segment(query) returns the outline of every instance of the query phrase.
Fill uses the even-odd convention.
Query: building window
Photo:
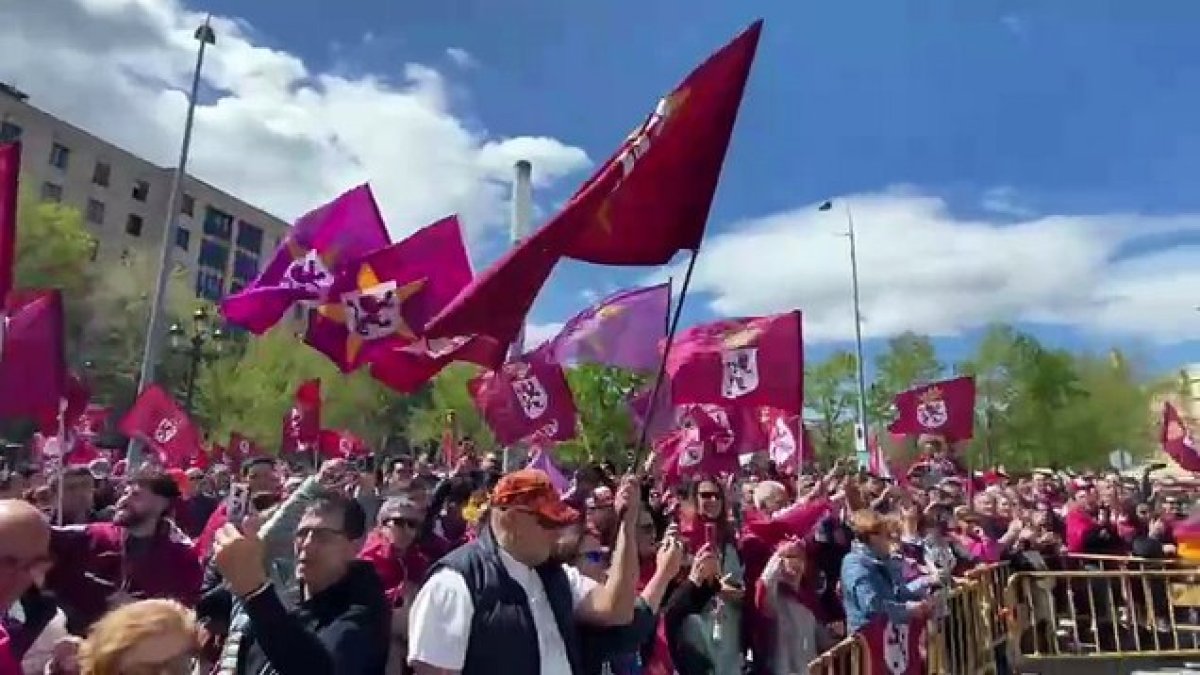
[[[262,229],[245,221],[239,221],[237,239],[237,245],[242,249],[250,252],[256,255],[262,254],[263,231]]]
[[[51,150],[49,160],[50,165],[64,171],[68,169],[70,150],[65,146],[58,143],[53,143]]]
[[[205,215],[203,225],[203,233],[208,236],[214,237],[229,242],[232,236],[233,222],[232,216],[209,205],[205,210]]]
[[[129,214],[125,227],[125,232],[130,235],[136,237],[140,237],[142,232],[144,222],[142,216],[135,214]]]
[[[234,259],[233,274],[234,278],[248,284],[258,275],[258,261],[257,257],[239,251],[235,253]]]
[[[23,130],[19,125],[8,121],[2,121],[0,124],[0,142],[9,142],[18,140],[21,138]]]
[[[142,180],[136,180],[132,190],[132,198],[140,202],[144,202],[147,200],[150,188],[150,184],[146,181]]]
[[[226,245],[214,240],[206,238],[202,239],[201,246],[198,257],[198,263],[201,267],[205,267],[216,270],[224,271],[227,267],[229,256],[229,249]]]
[[[185,215],[192,216],[194,215],[195,202],[194,197],[184,192],[181,196],[181,201],[180,212]]]
[[[222,274],[206,270],[197,271],[195,290],[196,295],[201,298],[212,301],[219,301],[223,295],[224,278]]]
[[[108,187],[110,183],[111,173],[111,165],[103,162],[97,162],[94,167],[92,183],[102,187]]]
[[[87,222],[96,225],[103,225],[105,218],[105,204],[95,199],[89,199],[86,206],[86,218]]]
[[[62,186],[51,182],[44,182],[41,188],[41,200],[47,202],[52,202],[56,203],[61,202],[62,198],[63,190]]]
[[[176,246],[185,251],[188,250],[190,242],[190,230],[176,226],[176,235],[175,240]]]

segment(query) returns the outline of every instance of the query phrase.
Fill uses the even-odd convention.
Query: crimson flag
[[[769,407],[799,415],[803,406],[803,363],[800,313],[794,311],[770,316],[722,320],[690,328],[677,336],[671,348],[666,367],[671,383],[673,401],[677,404],[704,403],[745,407]]]
[[[502,359],[507,348],[486,337],[422,339],[410,344],[395,347],[385,352],[377,353],[370,367],[371,376],[395,391],[403,393],[414,393],[451,362],[467,362],[489,367]]]
[[[302,383],[296,390],[293,405],[283,417],[281,441],[281,451],[285,454],[295,453],[305,449],[310,449],[318,442],[321,425],[321,383],[319,379],[311,379]]]
[[[801,416],[772,408],[760,408],[760,419],[762,430],[767,439],[768,456],[780,470],[788,470],[792,473],[797,473],[799,468],[812,459],[804,453],[809,450],[805,443],[805,436]]]
[[[322,459],[353,459],[357,457],[368,456],[371,452],[363,440],[347,430],[336,430],[322,429],[319,434],[318,449]]]
[[[667,262],[677,250],[698,248],[761,28],[759,21],[690,75],[609,161],[572,196],[562,211],[480,275],[426,326],[430,337],[485,336],[502,345],[510,345],[521,330],[535,298],[562,256],[609,265],[657,265]],[[497,366],[504,356],[498,353],[490,366]]]
[[[224,454],[226,463],[235,471],[240,470],[241,465],[249,459],[259,456],[263,454],[254,442],[250,439],[235,431],[230,433],[230,437],[229,442]]]
[[[112,412],[112,407],[95,404],[88,404],[82,412],[74,418],[74,432],[83,438],[92,438],[103,431]]]
[[[1200,472],[1200,451],[1193,435],[1175,407],[1170,402],[1165,402],[1163,408],[1163,420],[1161,432],[1161,441],[1163,449],[1180,467],[1187,471],[1194,472]]]
[[[932,383],[907,390],[896,395],[893,400],[897,418],[887,427],[892,433],[916,436],[927,434],[941,435],[949,443],[968,440],[973,437],[976,392],[974,377],[965,376]]]
[[[540,433],[546,440],[559,441],[574,438],[577,410],[562,367],[549,358],[549,349],[539,349],[504,365],[498,371],[488,371],[472,379],[467,385],[472,398],[499,442],[508,445]]]
[[[7,144],[0,144],[0,305],[3,304],[14,284],[15,248],[17,224],[17,211],[21,154],[21,143],[16,142]]]
[[[3,332],[0,354],[0,416],[29,418],[34,420],[57,419],[60,403],[66,392],[66,367],[63,349],[63,310],[61,293],[57,290],[23,290],[10,292],[7,304],[7,328]]]
[[[119,424],[120,431],[128,437],[140,439],[157,452],[164,467],[185,468],[201,446],[200,434],[189,417],[166,391],[156,384],[151,384],[141,394]]]
[[[592,201],[584,222],[571,224],[577,233],[564,252],[569,258],[606,265],[660,265],[669,262],[678,250],[698,250],[763,27],[761,19],[709,58],[685,78],[628,137],[614,155],[583,186],[573,199]]]
[[[736,472],[739,468],[738,453],[730,422],[720,407],[695,405],[689,407],[682,413],[678,428],[654,442],[654,451],[660,458],[664,482],[668,485],[676,484],[686,478],[702,476],[717,476]]]
[[[879,616],[857,632],[865,642],[868,659],[866,672],[872,675],[921,675],[926,672],[926,651],[925,644],[928,628],[924,621],[917,619],[904,623],[893,622]]]

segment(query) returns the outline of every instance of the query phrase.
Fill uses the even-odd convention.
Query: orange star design
[[[394,297],[397,307],[395,321],[396,325],[391,335],[402,339],[406,342],[416,341],[416,336],[405,320],[401,310],[404,303],[423,289],[427,280],[423,278],[398,286],[394,291]],[[356,280],[357,291],[363,295],[388,281],[380,279],[370,265],[364,264],[359,270]],[[339,297],[338,302],[323,304],[318,309],[321,316],[345,325],[349,324],[349,316],[346,303]],[[353,363],[361,350],[364,340],[361,336],[351,332],[346,341],[347,363]]]

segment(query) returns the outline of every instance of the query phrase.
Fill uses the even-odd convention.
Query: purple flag
[[[552,341],[551,346],[554,360],[560,363],[596,363],[635,370],[654,370],[660,363],[659,343],[665,338],[671,291],[669,282],[657,286],[619,291],[572,318]]]
[[[538,446],[534,448],[528,464],[526,468],[539,470],[546,473],[552,486],[561,494],[565,494],[570,488],[570,482],[556,465],[546,448]]]
[[[323,299],[332,285],[336,275],[370,252],[389,245],[390,239],[370,188],[365,183],[298,219],[264,270],[246,289],[225,299],[220,307],[227,321],[260,335],[278,323],[285,313],[297,302],[311,302]]]
[[[426,323],[471,282],[472,273],[458,218],[450,216],[420,230],[401,242],[379,249],[360,259],[337,275],[325,299],[310,317],[305,341],[329,357],[344,372],[351,372],[366,362],[373,362],[378,352],[401,348],[412,343],[423,334]]]
[[[653,389],[653,382],[643,390],[633,393],[628,403],[634,424],[633,441],[639,440],[643,426],[648,426],[646,438],[651,441],[665,435],[676,427],[676,409],[671,400],[671,392],[669,383],[665,378],[657,394],[657,401],[653,408],[653,418],[647,422],[647,416],[650,412]]]

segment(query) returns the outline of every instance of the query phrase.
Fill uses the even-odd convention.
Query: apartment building
[[[167,202],[175,169],[158,166],[34,106],[23,92],[0,82],[0,141],[22,140],[22,187],[40,199],[62,203],[77,208],[98,243],[92,257],[97,264],[109,264],[132,256],[156,264],[167,219]],[[289,224],[192,176],[185,176],[173,232],[175,261],[194,281],[195,296],[213,301],[242,288],[253,279],[284,236]]]

